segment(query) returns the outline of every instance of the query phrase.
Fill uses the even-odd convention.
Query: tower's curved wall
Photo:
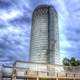
[[[30,60],[33,62],[48,63],[54,63],[56,62],[55,58],[57,57],[59,53],[58,52],[58,30],[57,32],[58,28],[58,19],[56,11],[52,8],[54,7],[43,5],[45,6],[40,6],[35,9],[33,13],[32,20],[32,26],[31,37],[30,52]]]

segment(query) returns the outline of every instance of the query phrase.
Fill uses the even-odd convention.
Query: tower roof
[[[39,5],[34,9],[33,13],[39,10],[39,9],[46,8],[52,8],[55,13],[56,11],[56,10],[54,6],[53,5],[49,5],[45,4],[43,5]]]

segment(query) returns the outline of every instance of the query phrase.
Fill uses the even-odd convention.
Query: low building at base
[[[43,64],[39,63],[27,62],[20,61],[18,61],[12,66],[2,66],[0,72],[0,80],[80,80],[80,67],[79,66],[77,67],[66,66],[58,65],[47,64],[41,63]],[[29,68],[31,67],[31,66],[35,68],[33,70]],[[57,71],[54,71],[54,68],[58,68],[56,69],[55,70]]]

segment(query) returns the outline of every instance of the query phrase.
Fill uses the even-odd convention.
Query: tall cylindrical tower
[[[57,64],[59,57],[59,45],[58,41],[59,42],[58,27],[58,18],[56,10],[51,6],[43,5],[39,6],[34,10],[32,17],[32,25],[31,36],[30,51],[30,61],[34,62],[43,63],[48,63]]]

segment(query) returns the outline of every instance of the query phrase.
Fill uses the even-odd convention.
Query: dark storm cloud
[[[10,1],[8,1],[0,0],[0,8],[9,8],[11,5]]]
[[[22,25],[26,23],[30,23],[31,19],[28,17],[27,16],[27,15],[23,16],[19,17],[21,18],[17,18],[13,20],[9,21],[11,23],[17,25],[15,24]]]

